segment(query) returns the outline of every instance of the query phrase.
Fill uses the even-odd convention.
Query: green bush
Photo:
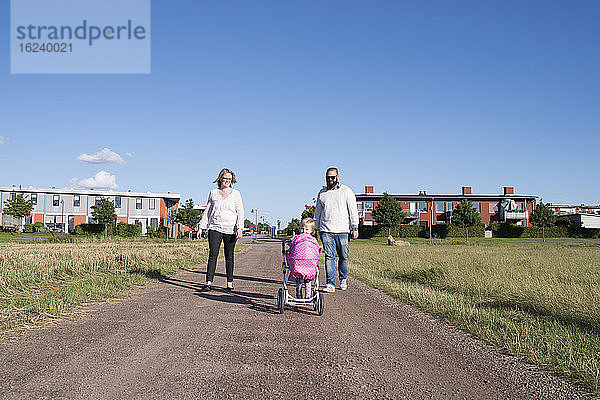
[[[458,226],[454,224],[437,224],[432,227],[432,230],[434,237],[444,238],[451,237],[465,237],[465,229]],[[485,224],[481,223],[468,228],[468,233],[469,237],[484,237],[485,233]]]
[[[89,224],[82,224],[75,226],[74,233],[74,234],[79,235],[90,235],[103,234],[104,232],[104,224],[91,224],[87,223]]]
[[[494,237],[511,238],[542,238],[542,227],[536,226],[527,227],[514,225],[509,223],[495,223],[491,225]],[[568,237],[570,229],[564,226],[546,226],[543,233],[545,237],[551,238],[562,237]]]
[[[391,229],[391,235],[394,237],[400,237],[404,238],[411,237],[426,237],[428,233],[427,229],[424,227],[416,225],[403,224]],[[388,229],[377,225],[378,226],[359,226],[359,237],[369,239],[375,237],[387,237],[388,233]]]
[[[153,238],[166,238],[167,236],[167,228],[163,226],[160,226],[156,228],[150,227],[147,228],[147,236]]]
[[[596,228],[582,228],[572,227],[569,231],[569,235],[570,237],[579,238],[593,238],[597,239],[600,238],[600,229]]]
[[[32,224],[25,224],[23,230],[24,233],[32,233],[36,230],[34,225]]]
[[[142,225],[140,224],[129,224],[121,222],[120,221],[117,225],[117,235],[119,236],[126,237],[130,237],[141,236],[142,230]]]
[[[557,226],[562,226],[570,229],[573,228],[574,224],[573,223],[570,219],[565,216],[561,216],[556,219],[555,224]]]

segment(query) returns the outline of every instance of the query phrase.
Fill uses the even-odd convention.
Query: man
[[[337,168],[332,167],[326,170],[326,187],[319,191],[316,202],[314,217],[316,229],[318,229],[324,247],[327,282],[325,291],[331,293],[335,292],[335,262],[336,252],[339,259],[338,268],[341,290],[347,290],[347,274],[349,245],[350,235],[355,240],[358,236],[358,225],[359,219],[355,195],[350,188],[339,183],[339,174]]]

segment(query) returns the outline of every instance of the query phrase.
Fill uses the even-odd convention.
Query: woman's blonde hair
[[[236,177],[234,172],[229,169],[225,168],[223,168],[220,172],[218,176],[213,182],[213,183],[217,183],[220,189],[220,187],[221,181],[226,173],[230,173],[232,176],[231,184],[236,183],[237,183]]]
[[[314,234],[315,230],[315,223],[313,219],[311,218],[304,218],[303,220],[302,218],[301,225],[302,227],[306,227],[310,228],[311,232],[311,234]]]

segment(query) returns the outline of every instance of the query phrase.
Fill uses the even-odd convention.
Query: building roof
[[[138,197],[165,198],[175,200],[181,200],[181,194],[169,193],[163,194],[165,193],[142,192],[103,190],[85,189],[63,188],[32,188],[34,187],[23,188],[14,186],[12,187],[0,187],[0,191],[7,192],[37,193],[60,194],[73,194],[84,195],[107,196]]]
[[[591,209],[599,208],[600,210],[600,205],[587,205],[583,204],[575,205],[568,204],[552,203],[547,203],[548,206],[551,207],[573,208],[593,208]]]
[[[434,198],[448,198],[446,199],[455,198],[464,198],[473,199],[478,198],[482,199],[491,198],[502,198],[525,199],[531,199],[539,197],[534,195],[502,194],[466,194],[464,195],[459,193],[455,194],[397,194],[387,193],[393,197],[398,197],[419,200],[417,199],[426,200],[430,200]],[[356,197],[371,197],[375,198],[379,197],[383,197],[384,193],[355,193]]]

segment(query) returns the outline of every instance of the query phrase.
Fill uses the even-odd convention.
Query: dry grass
[[[557,371],[578,381],[597,393],[600,393],[600,246],[521,244],[496,246],[492,245],[464,246],[417,244],[407,247],[388,247],[379,242],[357,241],[351,248],[351,273],[358,278],[426,311],[436,315],[480,337],[530,361]]]
[[[206,262],[207,256],[207,242],[134,240],[118,239],[110,239],[73,243],[0,243],[0,336],[6,336],[16,329],[41,323],[63,315],[77,305],[122,296],[126,288],[144,283],[148,278],[156,278],[174,273],[177,269]]]

